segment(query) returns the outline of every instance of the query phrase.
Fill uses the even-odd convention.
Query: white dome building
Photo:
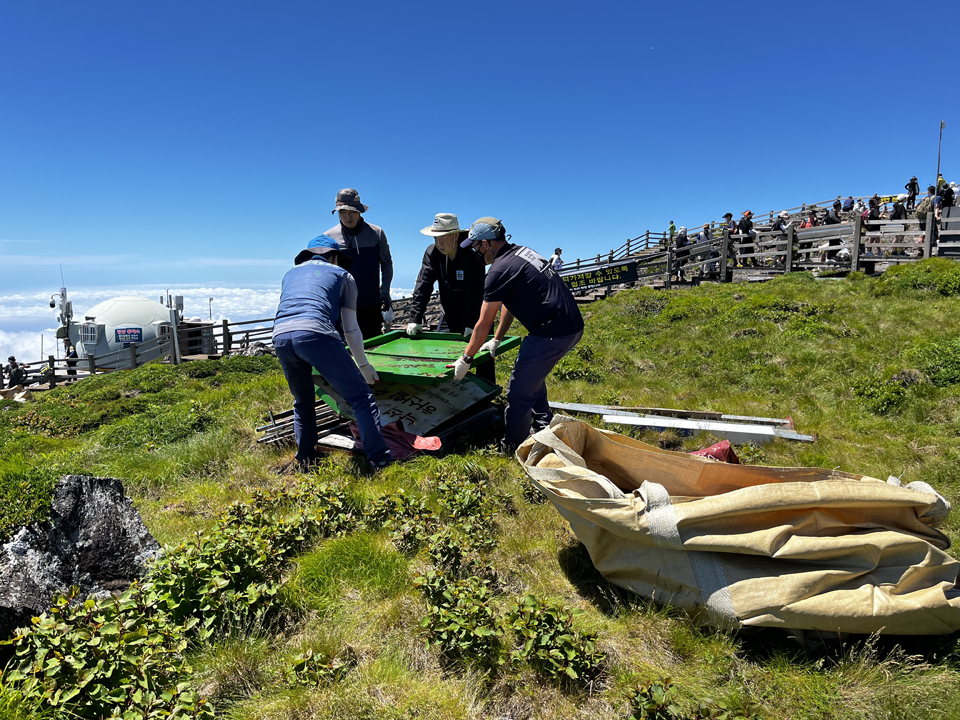
[[[83,321],[71,323],[69,329],[70,338],[81,359],[92,354],[98,357],[129,347],[132,342],[138,344],[169,335],[172,327],[170,310],[157,301],[139,297],[125,296],[103,301],[84,313]]]

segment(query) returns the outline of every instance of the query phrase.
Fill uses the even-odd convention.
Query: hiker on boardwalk
[[[490,267],[485,279],[484,300],[479,320],[462,357],[453,364],[455,378],[463,379],[478,352],[486,349],[493,356],[516,316],[529,333],[522,343],[508,385],[503,446],[505,451],[512,452],[532,433],[547,428],[553,415],[548,403],[545,379],[556,364],[582,337],[584,326],[582,316],[570,291],[546,259],[529,248],[510,243],[501,221],[490,216],[475,221],[461,247],[476,250]],[[499,310],[500,319],[494,339],[486,340]]]
[[[681,281],[685,280],[685,275],[684,268],[689,256],[687,228],[681,225],[674,240],[674,249],[673,249],[678,280]]]
[[[450,213],[436,214],[433,225],[422,229],[420,233],[434,238],[434,242],[424,252],[422,264],[412,295],[413,318],[406,328],[407,334],[412,336],[421,332],[424,318],[435,283],[439,286],[442,314],[436,331],[455,333],[468,337],[479,317],[482,303],[485,265],[474,253],[462,250],[459,246],[469,230],[460,230],[457,216]]]
[[[356,281],[358,291],[357,318],[364,339],[381,334],[384,321],[382,313],[391,311],[390,288],[393,276],[393,263],[386,235],[380,227],[368,223],[360,216],[370,208],[361,202],[356,189],[348,188],[338,192],[333,212],[338,214],[340,223],[325,232],[325,236],[331,237],[338,243],[340,250],[352,260],[351,274]]]
[[[733,236],[738,232],[738,227],[737,222],[733,220],[733,214],[728,212],[723,215],[724,221],[720,230],[727,230],[727,257],[728,267],[732,267],[736,265],[736,259]]]
[[[741,238],[740,259],[741,266],[746,267],[748,262],[751,267],[757,267],[757,257],[742,258],[743,255],[751,255],[757,253],[757,246],[753,244],[749,245],[743,245],[743,243],[752,242],[757,233],[753,228],[754,224],[752,219],[753,215],[752,211],[748,210],[743,213],[738,225],[738,234],[749,237]]]
[[[15,356],[8,356],[8,364],[3,368],[3,372],[7,375],[8,379],[6,387],[11,388],[25,384],[27,377],[27,372],[25,367],[17,362]]]
[[[855,202],[853,196],[848,196],[848,198],[843,201],[842,208],[843,212],[851,212],[854,208]]]
[[[560,272],[563,266],[562,253],[562,248],[556,248],[554,253],[551,257],[549,261],[550,265],[555,272]]]
[[[916,198],[920,191],[920,187],[918,181],[917,176],[913,176],[904,187],[907,191],[906,209],[909,211],[914,211],[916,204]]]
[[[274,347],[294,399],[294,429],[297,446],[296,459],[302,470],[310,467],[317,458],[316,400],[313,370],[317,370],[351,407],[355,416],[363,448],[372,467],[379,470],[391,462],[390,453],[382,435],[379,410],[368,386],[380,380],[379,376],[365,355],[362,334],[357,321],[358,284],[349,272],[353,261],[333,238],[321,234],[294,258],[295,266],[284,275],[273,331]],[[339,322],[343,331],[343,339],[335,327]],[[344,349],[344,337],[353,357]]]
[[[786,236],[788,227],[793,223],[789,218],[789,213],[786,211],[781,211],[776,218],[770,228],[770,233],[773,234]],[[778,243],[774,246],[777,252],[785,253],[787,245],[784,236],[784,241]],[[785,257],[776,257],[774,261],[774,265],[785,265]]]
[[[697,236],[697,243],[712,243],[713,239],[713,235],[709,223],[705,223]],[[697,257],[698,260],[704,261],[712,258],[719,257],[719,253],[711,245],[707,245],[699,250]],[[716,275],[717,269],[716,263],[710,263],[699,267],[698,275],[702,277],[705,275],[712,276]]]
[[[667,236],[667,241],[666,248],[668,249],[672,246],[675,236],[677,232],[677,227],[672,219],[668,227]]]
[[[915,217],[920,223],[920,230],[926,231],[926,221],[928,213],[935,212],[936,187],[931,185],[927,189],[927,195],[917,206],[915,212]]]
[[[78,362],[78,354],[75,348],[69,340],[66,340],[64,344],[64,357],[68,368],[67,373],[68,376],[77,376],[76,366]]]

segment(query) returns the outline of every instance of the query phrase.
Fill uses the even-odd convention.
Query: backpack
[[[945,185],[941,192],[941,203],[942,207],[953,207],[955,199],[955,194],[951,186]]]

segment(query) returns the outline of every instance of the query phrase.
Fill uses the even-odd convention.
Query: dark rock
[[[9,637],[17,628],[29,625],[31,618],[49,609],[54,594],[66,592],[71,586],[78,586],[83,596],[91,594],[102,596],[126,588],[131,582],[144,574],[147,562],[159,553],[159,545],[146,528],[129,498],[125,497],[122,483],[119,479],[68,475],[59,481],[54,491],[51,514],[48,520],[23,527],[0,549],[0,637]]]

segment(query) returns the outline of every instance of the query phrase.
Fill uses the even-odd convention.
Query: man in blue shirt
[[[368,460],[375,469],[386,467],[392,459],[382,435],[379,411],[369,386],[380,379],[365,355],[362,334],[357,322],[357,283],[349,273],[351,260],[331,237],[320,235],[295,257],[295,266],[284,275],[273,332],[274,347],[294,399],[294,430],[298,449],[295,457],[303,470],[316,460],[317,433],[313,368],[317,369],[352,408]],[[335,326],[339,319],[353,358],[344,349],[343,341]]]
[[[557,363],[582,337],[584,326],[583,320],[572,294],[546,259],[529,248],[510,243],[502,223],[497,218],[485,217],[475,221],[461,247],[471,247],[491,266],[485,278],[484,299],[479,318],[463,356],[453,365],[455,378],[460,379],[466,375],[477,352],[487,350],[493,356],[515,317],[527,328],[529,334],[523,341],[509,381],[505,417],[504,450],[513,452],[530,434],[548,427],[553,415],[548,403],[545,378]],[[495,337],[485,342],[498,311],[501,316]]]

